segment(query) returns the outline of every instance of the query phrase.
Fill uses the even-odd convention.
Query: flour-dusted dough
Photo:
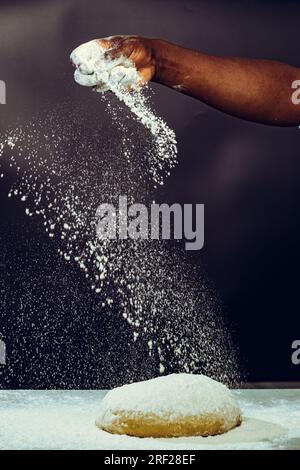
[[[179,374],[173,374],[168,376],[160,377],[142,382],[134,383],[113,389],[105,397],[101,404],[100,415],[95,424],[100,428],[111,433],[142,437],[154,437],[207,436],[223,433],[241,424],[241,411],[234,397],[228,388],[224,385],[203,375]]]

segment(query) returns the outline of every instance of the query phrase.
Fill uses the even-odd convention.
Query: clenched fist
[[[120,84],[127,88],[131,88],[145,84],[152,79],[155,73],[155,63],[153,51],[151,45],[151,40],[134,36],[111,36],[113,37],[93,40],[78,47],[73,51],[70,58],[76,69],[74,76],[76,82],[84,86],[91,86],[96,88],[101,91],[106,91],[110,89],[109,83]]]

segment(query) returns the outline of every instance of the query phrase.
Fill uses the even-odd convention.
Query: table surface
[[[224,449],[300,449],[300,390],[286,390],[238,390],[234,391],[243,413],[243,422],[241,426],[223,435],[208,438],[198,437],[175,438],[169,439],[142,439],[126,436],[112,435],[98,429],[94,423],[97,416],[100,403],[105,395],[106,391],[60,391],[22,390],[14,391],[0,390],[0,449],[95,449],[114,450],[121,449],[128,450],[143,449],[154,450],[158,449],[171,450]]]

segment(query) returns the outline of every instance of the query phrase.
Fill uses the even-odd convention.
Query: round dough
[[[168,376],[160,377],[146,381],[131,384],[116,388],[107,393],[101,404],[100,415],[95,424],[100,428],[111,433],[122,434],[140,437],[157,437],[202,436],[209,436],[223,433],[241,424],[241,411],[233,395],[226,386],[203,375],[179,374],[173,374]]]

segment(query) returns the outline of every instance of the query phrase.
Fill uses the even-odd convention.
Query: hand
[[[76,66],[75,77],[75,81],[84,86],[95,86],[102,91],[110,89],[105,82],[112,80],[130,88],[134,84],[144,85],[154,77],[155,71],[155,63],[153,51],[151,45],[151,40],[134,36],[114,36],[109,38],[97,39],[84,44],[74,50],[71,55],[71,62]],[[128,73],[134,64],[137,74],[133,75]]]

